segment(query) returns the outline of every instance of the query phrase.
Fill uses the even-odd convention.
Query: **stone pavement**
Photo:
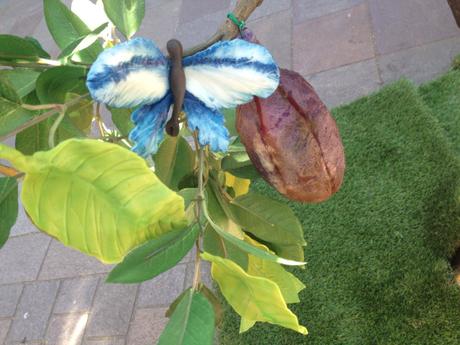
[[[265,0],[263,6],[255,12],[248,24],[256,33],[260,41],[270,49],[280,65],[297,71],[308,78],[328,105],[335,106],[375,91],[384,84],[405,76],[419,83],[430,79],[447,70],[453,57],[460,52],[460,31],[455,25],[445,0],[424,0],[412,1],[388,0]],[[64,246],[37,231],[22,212],[8,242],[0,251],[0,344],[107,345],[135,345],[154,344],[166,322],[164,313],[168,305],[191,281],[192,255],[187,256],[180,265],[152,281],[139,285],[113,285],[104,283],[105,275],[111,268]],[[235,0],[147,0],[147,14],[139,34],[153,38],[162,48],[170,37],[179,38],[187,47],[206,39],[222,21]],[[58,51],[47,31],[42,12],[42,0],[0,0],[0,32],[34,36],[55,56]]]

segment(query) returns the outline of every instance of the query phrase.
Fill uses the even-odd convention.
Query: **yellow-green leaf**
[[[85,140],[74,139],[65,141],[50,151],[36,153],[32,156],[25,156],[16,150],[0,144],[0,158],[7,159],[19,170],[26,173],[23,185],[21,197],[25,209],[37,227],[67,245],[108,263],[118,262],[134,247],[171,230],[185,225],[184,210],[184,202],[182,198],[162,184],[142,159],[130,151],[116,145],[95,140]]]
[[[217,282],[223,295],[236,312],[245,319],[245,324],[248,321],[260,321],[278,325],[295,331],[305,335],[308,333],[306,328],[300,325],[296,315],[289,310],[278,285],[269,279],[253,276],[248,274],[240,267],[232,261],[227,259],[211,255],[208,253],[201,254],[203,259],[212,262],[212,267],[211,271],[213,279]]]
[[[301,302],[297,294],[305,288],[304,284],[292,274],[286,271],[280,264],[261,259],[258,257],[249,254],[247,274],[263,277],[271,280],[276,283],[279,287],[286,303],[296,303]],[[259,248],[268,252],[270,250],[266,246],[246,236],[245,241]]]

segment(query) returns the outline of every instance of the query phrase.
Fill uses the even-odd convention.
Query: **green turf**
[[[291,307],[302,323],[308,327],[310,334],[304,337],[272,325],[259,324],[243,335],[238,335],[239,318],[227,308],[221,335],[221,345],[295,345],[299,344],[322,345],[460,345],[460,289],[452,281],[452,274],[448,260],[460,235],[460,216],[458,198],[460,175],[460,165],[441,127],[419,96],[417,89],[406,81],[401,81],[382,90],[376,94],[334,111],[345,147],[347,163],[346,177],[342,188],[330,201],[316,205],[305,205],[289,202],[303,223],[307,245],[305,253],[308,264],[306,271],[294,270],[307,286],[301,295],[302,302]],[[283,199],[262,181],[258,181],[253,188],[276,198]],[[445,115],[457,104],[457,100],[450,102],[432,102],[434,109],[441,104]],[[424,89],[425,100],[430,98],[428,90],[437,91],[434,83]]]
[[[419,91],[425,102],[432,110],[433,115],[437,117],[438,121],[445,131],[447,136],[451,141],[456,152],[460,154],[460,70],[455,70],[434,81],[420,87]]]

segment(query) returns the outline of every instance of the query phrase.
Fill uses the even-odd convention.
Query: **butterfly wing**
[[[127,108],[154,103],[162,99],[166,94],[169,88],[168,75],[169,66],[166,58],[152,41],[142,38],[136,38],[117,45],[113,48],[107,49],[101,53],[91,67],[87,77],[87,86],[93,98],[97,101],[118,108]]]
[[[205,50],[183,59],[184,70],[186,78],[186,89],[211,109],[230,108],[249,102],[255,96],[265,98],[271,95],[278,86],[280,77],[278,67],[267,49],[262,46],[239,39],[218,42]]]

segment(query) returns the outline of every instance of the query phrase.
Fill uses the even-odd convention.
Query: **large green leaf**
[[[16,129],[22,125],[33,117],[33,113],[30,111],[24,109],[18,104],[10,101],[0,96],[0,137],[5,135]]]
[[[122,262],[113,269],[108,276],[107,281],[113,283],[137,283],[149,280],[175,266],[192,248],[198,236],[199,231],[199,227],[196,225],[190,228],[167,233],[146,243],[136,248],[127,255]]]
[[[182,198],[162,184],[149,168],[144,160],[130,151],[114,144],[88,139],[84,140],[73,139],[65,141],[50,151],[36,153],[32,156],[24,156],[20,152],[0,144],[0,158],[8,160],[19,170],[26,173],[23,185],[21,197],[24,207],[36,226],[64,244],[96,257],[106,263],[119,262],[133,248],[163,234],[185,226],[184,203]]]
[[[195,165],[195,154],[186,140],[181,136],[172,137],[168,136],[163,142],[154,158],[155,164],[155,171],[160,180],[173,190],[177,190],[180,181],[187,175],[193,172]]]
[[[30,69],[20,68],[16,68],[11,70],[0,70],[0,76],[4,76],[10,82],[16,93],[21,99],[30,93],[35,89],[35,84],[40,72]]]
[[[64,49],[82,37],[89,35],[91,31],[82,20],[69,9],[59,0],[44,0],[44,12],[47,25],[50,32],[57,45],[62,49]],[[89,47],[74,55],[75,60],[81,62],[90,63],[95,60],[98,55],[102,50],[101,44],[95,42]]]
[[[145,0],[103,0],[104,8],[106,13],[109,18],[120,31],[122,33],[128,38],[134,35],[139,28],[145,14]]]
[[[159,340],[158,345],[212,345],[213,341],[215,320],[214,311],[212,306],[208,299],[199,292],[189,289],[183,296],[172,314],[170,319]]]
[[[85,83],[86,74],[86,70],[82,68],[66,66],[59,66],[47,70],[40,75],[36,82],[36,87],[37,95],[41,103],[64,103],[66,99],[66,94],[70,92],[77,94],[83,94],[88,93]]]
[[[236,312],[245,319],[247,326],[242,329],[245,330],[257,321],[266,322],[294,330],[304,335],[308,333],[306,328],[300,325],[296,316],[288,308],[278,285],[269,279],[253,276],[248,274],[240,267],[230,260],[208,254],[203,252],[202,258],[213,263],[211,271],[213,279],[217,282],[224,297]]]
[[[11,35],[0,35],[0,60],[8,60],[17,59],[35,61],[41,57],[48,58],[49,55],[28,39],[23,38]]]
[[[286,205],[261,195],[252,192],[233,199],[231,202],[232,215],[235,217],[235,221],[239,224],[246,230],[266,242],[286,245],[295,244],[306,245],[303,235],[303,231],[300,222],[291,209]]]
[[[4,177],[0,179],[0,249],[8,239],[11,227],[15,224],[18,212],[18,187],[16,179],[11,177]]]

